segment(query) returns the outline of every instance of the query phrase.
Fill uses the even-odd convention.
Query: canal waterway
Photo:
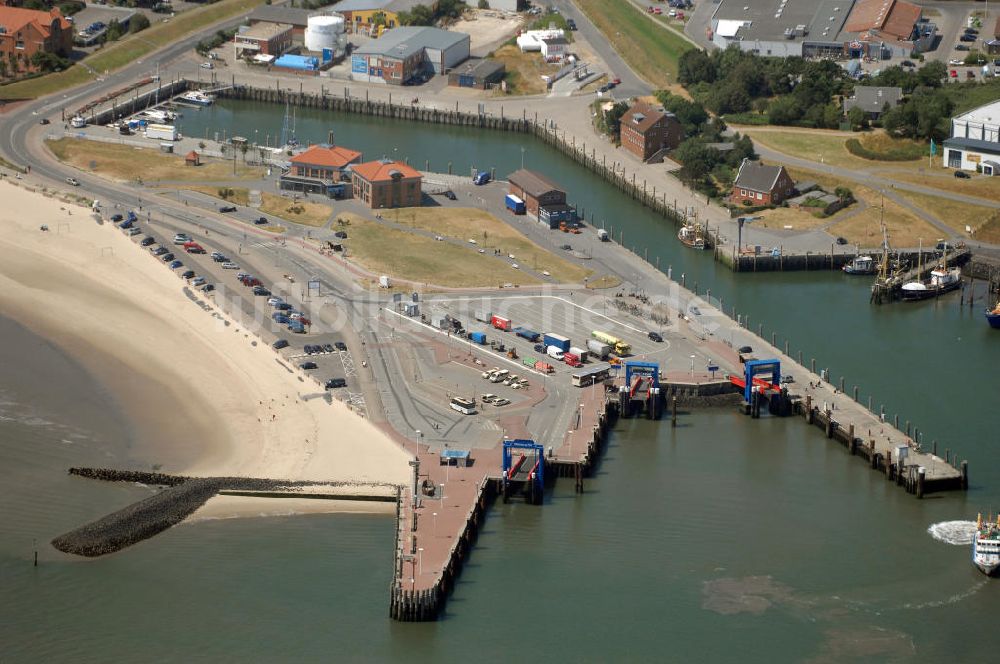
[[[528,137],[335,115],[299,109],[295,126],[300,142],[325,141],[331,129],[338,142],[364,151],[366,158],[394,155],[437,170],[495,167],[500,178],[523,164],[546,173],[568,190],[571,201],[625,232],[625,243],[712,292],[784,341],[851,385],[922,429],[925,446],[934,438],[970,461],[972,489],[917,501],[797,419],[748,419],[727,408],[683,414],[678,429],[642,420],[621,421],[610,435],[608,450],[581,497],[560,482],[541,508],[515,503],[494,506],[440,623],[400,625],[387,619],[393,523],[386,517],[357,515],[210,521],[182,526],[116,555],[93,561],[74,560],[41,546],[42,566],[31,567],[31,545],[129,501],[144,488],[64,481],[65,466],[85,463],[130,434],[118,418],[93,418],[94,411],[115,413],[112,399],[93,389],[103,402],[72,406],[70,387],[45,389],[19,375],[71,376],[71,385],[85,390],[88,378],[45,346],[0,359],[20,372],[0,372],[0,468],[4,468],[0,539],[0,647],[5,661],[106,661],[113,659],[364,661],[507,661],[516,657],[585,661],[794,661],[992,659],[991,629],[1000,607],[1000,587],[971,567],[968,548],[941,543],[925,531],[936,522],[974,518],[977,510],[1000,509],[1000,457],[991,421],[1000,400],[995,371],[1000,361],[1000,339],[987,328],[980,309],[960,308],[957,296],[926,304],[869,306],[867,280],[826,273],[733,274],[706,256],[678,246],[673,226],[631,202],[587,171]],[[217,130],[248,137],[280,131],[284,108],[228,103],[185,115],[181,128],[190,137]],[[88,444],[68,445],[67,427]],[[3,338],[28,339],[14,327]]]

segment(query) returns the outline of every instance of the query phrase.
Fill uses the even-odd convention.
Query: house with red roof
[[[67,58],[72,51],[73,35],[72,24],[64,17],[58,8],[54,8],[49,11],[41,11],[0,5],[0,59],[4,64],[7,76],[12,76],[18,73],[35,71],[37,67],[32,63],[32,57],[38,52],[51,53]]]
[[[309,193],[319,193],[332,198],[343,198],[348,189],[345,183],[351,181],[350,170],[361,161],[362,153],[342,146],[317,144],[290,158],[290,169],[279,178],[280,189]]]
[[[422,201],[422,177],[419,171],[402,162],[384,159],[359,164],[352,168],[353,188],[353,196],[373,209],[420,206]]]

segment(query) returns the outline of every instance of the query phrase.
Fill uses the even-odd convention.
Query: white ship
[[[83,116],[77,115],[72,117],[70,121],[70,125],[75,128],[81,128],[85,127],[87,123],[85,118]]]
[[[208,106],[213,104],[215,99],[212,95],[203,92],[199,90],[193,90],[182,94],[179,98],[180,101],[201,106]]]
[[[977,526],[975,536],[972,543],[972,556],[973,562],[986,576],[994,576],[1000,568],[1000,514],[995,522],[990,520],[984,521],[980,513],[977,518]]]

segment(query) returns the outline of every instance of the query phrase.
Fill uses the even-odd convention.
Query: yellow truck
[[[607,333],[599,331],[592,331],[592,338],[600,342],[607,344],[612,347],[613,351],[616,355],[623,356],[629,355],[631,351],[631,346],[627,343]]]

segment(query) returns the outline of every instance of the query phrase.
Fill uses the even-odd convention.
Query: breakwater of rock
[[[212,497],[223,491],[245,492],[258,495],[273,494],[293,494],[305,487],[346,487],[384,491],[388,488],[395,490],[395,486],[381,483],[295,481],[263,478],[221,477],[198,478],[151,472],[97,468],[70,468],[69,474],[96,480],[138,483],[166,487],[158,493],[55,538],[51,543],[59,551],[82,556],[95,557],[115,552],[154,536],[179,523],[193,513]]]

